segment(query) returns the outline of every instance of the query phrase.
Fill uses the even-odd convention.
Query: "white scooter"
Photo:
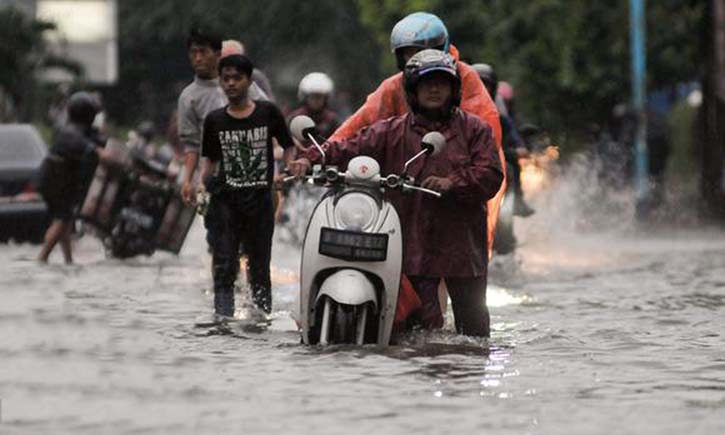
[[[396,209],[384,198],[385,189],[399,189],[403,192],[418,191],[440,197],[438,192],[416,186],[413,179],[407,175],[407,169],[412,162],[426,155],[435,155],[443,149],[446,140],[439,132],[430,132],[424,136],[420,152],[407,161],[402,173],[381,176],[379,163],[370,157],[360,156],[353,158],[344,173],[333,166],[315,165],[312,175],[304,178],[318,186],[326,186],[331,188],[316,206],[308,224],[303,244],[300,289],[300,323],[303,342],[307,344],[377,344],[385,347],[390,341],[396,310],[401,274],[403,247],[400,221]],[[311,141],[324,158],[325,154],[311,132],[315,123],[307,116],[297,116],[290,124],[291,132],[298,141]]]

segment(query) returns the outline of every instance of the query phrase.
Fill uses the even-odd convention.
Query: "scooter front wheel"
[[[328,297],[324,297],[324,305],[320,329],[319,344],[323,345],[332,344],[355,344],[360,345],[364,344],[368,313],[369,308],[369,304],[356,306],[341,304]]]

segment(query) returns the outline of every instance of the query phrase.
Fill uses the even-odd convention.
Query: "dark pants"
[[[507,178],[509,185],[513,187],[513,191],[516,197],[521,198],[523,197],[521,178],[521,167],[520,162],[518,156],[512,156],[506,155],[507,169]]]
[[[445,278],[446,286],[451,300],[455,323],[457,332],[464,335],[490,337],[490,318],[486,303],[486,293],[487,281],[486,276],[467,278]],[[419,319],[421,324],[428,329],[439,328],[443,326],[443,317],[438,297],[438,288],[442,277],[432,277],[410,276],[410,280],[422,302]]]
[[[253,300],[257,306],[269,314],[272,306],[270,268],[272,239],[274,227],[274,209],[270,191],[264,190],[252,195],[236,192],[224,192],[212,195],[206,218],[207,240],[212,249],[215,299],[215,313],[230,316],[234,314],[234,285],[240,269],[239,255],[240,243],[243,244],[248,260],[247,276]]]

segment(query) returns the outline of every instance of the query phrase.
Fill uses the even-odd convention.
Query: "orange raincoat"
[[[405,95],[403,83],[403,73],[401,72],[385,80],[372,94],[368,95],[365,104],[340,126],[329,140],[336,141],[349,138],[362,128],[380,120],[395,116],[403,115],[409,111]],[[505,159],[501,145],[501,128],[499,114],[494,103],[482,83],[476,71],[469,65],[459,61],[459,54],[455,47],[451,46],[450,52],[458,62],[458,66],[462,84],[462,90],[461,109],[478,116],[492,127],[502,168],[506,168]],[[487,202],[487,229],[489,258],[491,256],[493,240],[500,206],[506,187],[505,178],[499,192]]]

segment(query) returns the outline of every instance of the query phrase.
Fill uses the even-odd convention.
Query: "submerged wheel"
[[[323,345],[330,344],[356,344],[361,345],[365,343],[366,333],[368,326],[368,320],[370,304],[366,304],[357,306],[342,304],[338,303],[325,295],[322,302],[323,308],[321,321],[319,331],[319,338],[318,343]]]
[[[355,331],[356,321],[355,310],[353,306],[342,304],[336,304],[336,307],[330,335],[333,343],[342,344],[350,344],[355,343]]]

